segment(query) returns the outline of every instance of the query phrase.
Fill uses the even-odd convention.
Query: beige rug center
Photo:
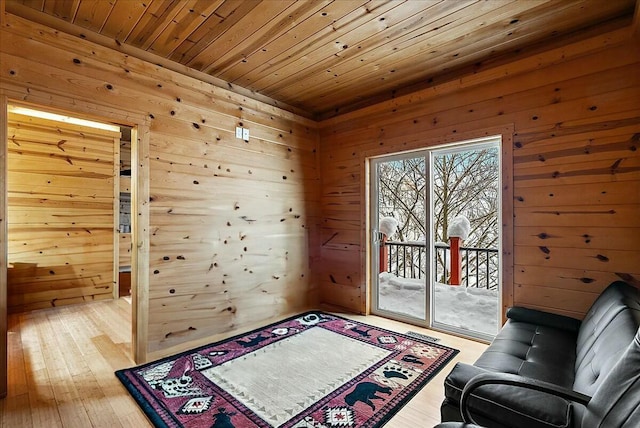
[[[284,423],[326,395],[389,355],[389,351],[346,337],[319,327],[315,327],[267,346],[241,357],[202,371],[203,374],[223,388],[264,420],[277,427]]]

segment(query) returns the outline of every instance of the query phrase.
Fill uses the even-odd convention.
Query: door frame
[[[0,170],[2,174],[0,185],[0,344],[0,398],[6,397],[8,390],[8,327],[7,296],[8,233],[7,220],[8,211],[7,178],[7,169],[8,105],[18,105],[94,121],[124,125],[132,127],[132,190],[132,262],[132,327],[131,331],[132,357],[137,364],[147,361],[149,275],[149,142],[150,128],[149,119],[143,115],[123,110],[117,110],[91,103],[70,103],[64,99],[53,95],[49,98],[31,102],[11,98],[4,90],[0,90]]]
[[[501,273],[501,303],[499,324],[503,324],[506,320],[506,309],[514,304],[514,259],[513,255],[514,241],[514,209],[513,168],[514,124],[507,123],[499,125],[462,132],[453,128],[436,129],[417,135],[406,136],[402,144],[388,144],[383,139],[376,149],[361,152],[361,170],[363,179],[361,183],[362,199],[362,243],[365,247],[361,252],[363,256],[361,264],[365,279],[361,292],[362,310],[364,314],[371,314],[371,295],[373,291],[372,262],[372,228],[370,215],[372,202],[371,195],[371,159],[383,156],[434,148],[460,142],[478,140],[493,136],[501,136],[500,154],[501,160],[500,182],[501,186],[501,254],[502,260]],[[411,320],[399,320],[411,323]],[[457,335],[454,331],[448,334]]]
[[[8,390],[8,325],[7,302],[7,272],[8,252],[7,201],[7,143],[8,127],[7,123],[8,115],[7,109],[8,105],[8,98],[4,95],[0,95],[0,127],[0,170],[2,176],[0,182],[0,290],[0,398],[6,397]]]

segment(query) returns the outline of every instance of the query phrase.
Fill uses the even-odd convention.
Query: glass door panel
[[[425,224],[427,206],[426,202],[427,188],[426,172],[427,168],[425,156],[402,155],[389,157],[373,162],[373,174],[372,221],[374,233],[373,239],[374,247],[372,261],[375,266],[373,312],[399,319],[405,318],[425,321],[427,317],[427,286],[430,273]]]
[[[433,216],[430,223],[433,227],[434,245],[434,279],[432,304],[432,326],[489,341],[497,332],[499,310],[500,234],[499,207],[500,193],[499,141],[470,144],[431,151],[431,195]]]

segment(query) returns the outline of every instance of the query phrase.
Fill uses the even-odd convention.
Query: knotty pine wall
[[[8,265],[8,312],[22,312],[35,309],[113,298],[115,279],[114,261],[116,241],[115,190],[119,169],[118,160],[120,132],[92,128],[11,113],[8,117]]]
[[[505,230],[513,248],[504,248],[506,259],[514,261],[504,266],[503,307],[516,304],[581,318],[600,291],[614,280],[625,278],[637,284],[640,279],[640,72],[640,43],[626,31],[619,31],[562,48],[540,53],[507,65],[483,71],[455,81],[436,84],[431,88],[321,123],[321,166],[322,170],[321,293],[322,301],[360,312],[367,311],[366,250],[366,157],[414,149],[498,133],[512,137],[511,158],[504,159],[507,177],[513,176],[513,189],[504,188],[514,196],[503,205]]]
[[[318,130],[315,122],[227,90],[5,13],[0,35],[0,94],[25,102],[49,106],[137,126],[137,183],[132,186],[137,211],[134,260],[138,259],[138,289],[134,291],[137,341],[143,343],[136,353],[138,360],[145,360],[207,341],[213,336],[242,329],[317,305],[317,288],[311,273],[311,259],[315,257],[319,182],[317,164]],[[251,137],[247,142],[235,138],[235,126],[249,128]]]

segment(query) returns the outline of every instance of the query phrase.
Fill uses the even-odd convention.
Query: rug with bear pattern
[[[457,350],[419,338],[379,328],[323,312],[308,312],[253,331],[150,363],[116,372],[117,376],[156,427],[232,428],[269,427],[304,428],[361,427],[381,427],[457,354]]]

